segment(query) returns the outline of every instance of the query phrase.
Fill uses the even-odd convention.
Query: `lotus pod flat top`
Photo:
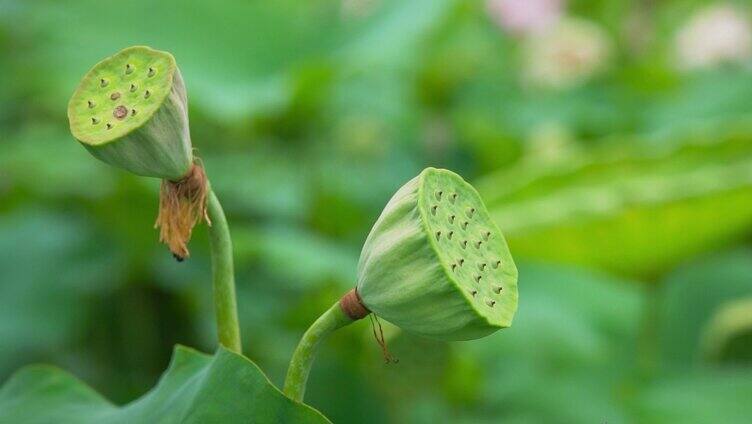
[[[171,90],[174,72],[177,68],[175,60],[171,54],[142,46],[136,46],[125,49],[95,65],[83,78],[73,95],[68,106],[68,115],[71,131],[75,138],[83,143],[91,145],[102,145],[122,137],[145,124],[159,108]]]
[[[424,173],[419,191],[419,206],[424,224],[431,237],[429,238],[447,274],[465,296],[476,311],[493,325],[505,327],[510,326],[517,307],[517,270],[503,235],[490,216],[477,191],[457,174],[446,170],[428,168]]]

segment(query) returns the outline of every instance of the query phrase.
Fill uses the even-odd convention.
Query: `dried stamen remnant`
[[[128,114],[128,109],[123,105],[118,105],[113,111],[113,116],[117,119],[121,120],[125,118]]]
[[[115,100],[119,99],[121,96],[120,92],[115,92],[111,94],[110,99],[114,101]]]
[[[160,231],[160,241],[168,245],[172,253],[178,258],[185,258],[189,256],[187,244],[191,237],[193,227],[203,220],[211,225],[207,215],[206,204],[208,192],[208,184],[203,168],[198,164],[194,164],[188,174],[178,182],[163,180],[161,184],[159,214],[155,225]]]

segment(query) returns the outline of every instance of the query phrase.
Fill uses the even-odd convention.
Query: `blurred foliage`
[[[638,141],[622,141],[585,152],[561,152],[561,157],[542,159],[534,157],[529,161],[485,178],[480,186],[501,227],[506,229],[512,247],[517,255],[603,268],[624,274],[653,276],[674,266],[680,261],[732,241],[752,228],[752,145],[747,138],[752,128],[747,125],[738,129],[730,122],[710,134],[696,134],[680,145],[671,145],[671,140],[647,145]]]
[[[752,20],[746,2],[587,0],[567,1],[561,13],[588,26],[611,50],[602,57],[587,51],[594,64],[566,61],[551,66],[574,66],[578,77],[563,86],[535,80],[529,67],[547,58],[531,59],[531,37],[500,26],[491,3],[458,1],[335,0],[258,2],[130,1],[110,10],[97,1],[0,0],[0,311],[0,382],[22,365],[43,361],[63,367],[119,405],[142,396],[166,369],[176,342],[210,353],[215,350],[205,229],[195,231],[190,261],[176,265],[153,231],[159,181],[126,175],[93,160],[68,134],[65,107],[77,80],[96,61],[129,45],[144,44],[175,53],[189,89],[192,136],[226,211],[233,231],[244,350],[279,386],[296,340],[313,320],[353,284],[360,244],[393,191],[427,165],[452,168],[477,185],[499,222],[520,265],[520,308],[513,327],[478,341],[442,345],[384,326],[390,348],[401,363],[385,366],[366,321],[335,334],[322,349],[312,373],[307,400],[334,422],[382,423],[607,422],[611,423],[746,422],[752,414],[752,349],[748,299],[752,296],[752,77],[750,58],[728,57],[711,66],[689,69],[678,66],[676,39],[697,14],[714,7],[734,7],[740,19]],[[553,58],[577,58],[582,46],[556,45]],[[727,55],[745,54],[743,37],[723,51]]]

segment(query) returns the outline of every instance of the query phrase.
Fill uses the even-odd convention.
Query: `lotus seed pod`
[[[427,168],[418,176],[400,188],[388,203],[372,229],[363,247],[358,268],[357,292],[365,306],[376,314],[409,332],[441,340],[467,340],[483,337],[501,328],[510,326],[517,307],[517,270],[502,233],[492,220],[476,190],[455,173],[444,169]]]
[[[175,181],[180,179],[188,173],[193,162],[187,111],[187,98],[183,81],[173,55],[141,46],[127,48],[95,65],[82,79],[68,104],[68,116],[72,135],[96,157],[108,163],[139,175],[155,177]]]

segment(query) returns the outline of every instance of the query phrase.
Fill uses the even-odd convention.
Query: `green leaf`
[[[221,348],[212,357],[188,348],[177,345],[171,364],[154,389],[132,403],[118,408],[73,376],[56,368],[43,365],[31,365],[17,372],[0,390],[0,423],[53,423],[57,424],[112,423],[301,423],[330,423],[327,419],[316,410],[285,397],[253,362],[242,356]]]
[[[716,129],[715,135],[700,136],[688,141],[664,140],[660,146],[651,145],[642,140],[630,140],[629,147],[613,147],[559,158],[556,162],[525,161],[517,168],[490,176],[477,184],[516,256],[574,264],[604,269],[627,275],[655,275],[690,257],[719,247],[741,237],[752,229],[752,152],[747,140],[752,130],[747,123],[738,126],[727,125],[723,131]]]

